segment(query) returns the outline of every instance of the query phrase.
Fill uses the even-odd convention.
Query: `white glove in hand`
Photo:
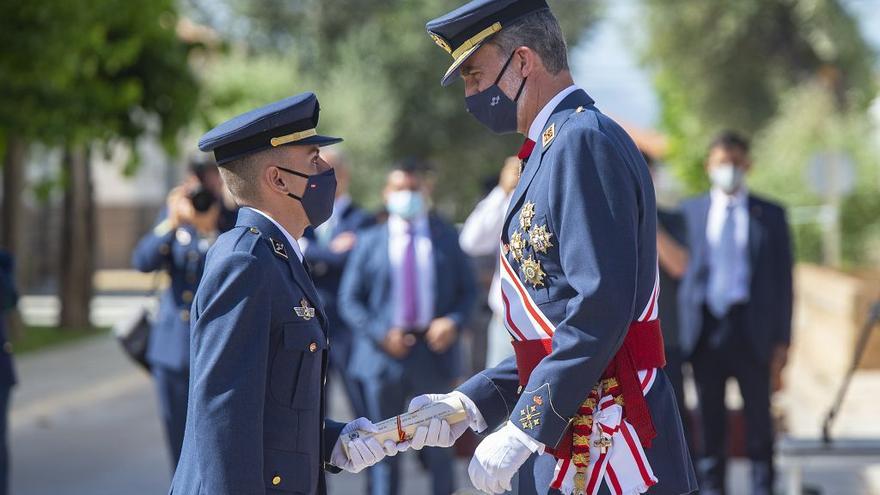
[[[532,453],[538,451],[541,444],[537,443],[508,421],[500,430],[487,436],[478,446],[468,468],[468,473],[472,483],[478,490],[492,494],[500,494],[511,489],[511,479]]]
[[[468,420],[450,424],[445,420],[434,418],[428,425],[424,425],[417,428],[411,441],[412,448],[419,451],[424,447],[451,447],[460,436],[470,427],[478,431],[485,429],[485,421],[473,402],[466,396],[459,392],[455,391],[449,394],[425,394],[413,398],[408,407],[408,412],[412,412],[436,402],[441,401],[449,397],[458,397],[464,405],[467,412]]]
[[[358,430],[373,432],[377,431],[376,426],[366,418],[362,417],[350,422],[343,428],[331,454],[330,460],[332,464],[348,472],[357,473],[377,463],[387,456],[392,456],[409,448],[409,442],[398,444],[387,440],[383,446],[374,438],[358,438],[348,443],[348,456],[342,446],[342,441],[348,434]]]

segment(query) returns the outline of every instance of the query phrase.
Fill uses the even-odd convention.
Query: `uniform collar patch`
[[[274,238],[270,238],[271,245],[274,253],[278,256],[286,260],[290,259],[289,258],[286,252],[285,246],[283,242],[275,239]]]
[[[542,148],[546,148],[555,137],[555,123],[552,123],[542,134]]]

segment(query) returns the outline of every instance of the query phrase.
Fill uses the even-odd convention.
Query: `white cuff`
[[[524,432],[510,421],[505,424],[504,429],[508,430],[512,436],[518,440],[534,453],[544,454],[545,446],[543,443],[539,442]]]
[[[488,426],[483,416],[473,401],[463,393],[458,391],[452,391],[449,395],[459,398],[462,402],[466,410],[469,421],[469,427],[476,432],[479,433],[488,428]]]

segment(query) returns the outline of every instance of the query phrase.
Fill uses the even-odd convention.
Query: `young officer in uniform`
[[[359,471],[398,451],[392,442],[383,447],[374,439],[352,441],[347,455],[338,438],[355,429],[376,430],[364,417],[346,425],[324,419],[324,384],[328,357],[327,319],[296,242],[306,227],[321,225],[331,214],[335,190],[334,171],[320,157],[319,148],[342,140],[317,134],[319,107],[315,94],[303,93],[235,117],[208,132],[199,142],[201,151],[213,151],[225,182],[241,208],[235,228],[220,236],[208,255],[204,275],[191,310],[190,396],[182,454],[170,491],[176,495],[243,495],[273,493],[325,494],[324,471]]]
[[[502,290],[505,302],[505,324],[512,337],[516,356],[471,378],[454,392],[467,405],[470,428],[491,433],[478,446],[468,471],[476,488],[492,494],[510,490],[512,476],[519,471],[518,493],[636,493],[681,494],[697,489],[673,390],[662,368],[665,362],[656,303],[658,293],[655,198],[649,172],[635,144],[615,122],[598,111],[590,97],[574,84],[568,69],[565,44],[559,25],[544,0],[475,0],[426,25],[434,41],[453,56],[454,62],[442,80],[447,85],[458,70],[464,80],[467,110],[496,133],[517,131],[529,138],[520,154],[524,159],[520,180],[512,195],[501,238]],[[467,426],[436,421],[416,431],[412,446],[450,445]],[[438,395],[415,398],[409,407],[414,410],[437,399]]]

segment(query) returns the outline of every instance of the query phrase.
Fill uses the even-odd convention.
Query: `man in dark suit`
[[[0,495],[6,495],[8,490],[9,461],[7,439],[7,423],[10,397],[12,389],[16,383],[16,375],[14,369],[12,354],[12,346],[8,339],[6,328],[6,317],[9,311],[17,305],[18,293],[15,285],[14,270],[14,259],[12,255],[4,250],[0,250]]]
[[[385,203],[389,214],[387,223],[362,231],[342,279],[339,297],[340,313],[355,333],[356,339],[350,370],[362,384],[369,418],[376,421],[397,415],[405,408],[406,400],[414,395],[448,390],[460,371],[458,337],[474,303],[475,285],[469,260],[460,248],[455,228],[428,211],[428,193],[420,170],[399,166],[389,173],[384,192]],[[452,453],[447,449],[425,449],[423,458],[432,473],[434,495],[449,495],[453,490]],[[399,467],[394,458],[373,467],[370,492],[374,495],[398,494]]]
[[[753,464],[751,494],[770,494],[773,486],[773,428],[770,410],[770,397],[785,363],[791,334],[792,299],[792,252],[787,221],[783,207],[749,194],[743,180],[751,165],[748,141],[736,133],[723,131],[710,145],[706,166],[713,187],[708,194],[687,201],[681,206],[687,222],[690,262],[679,289],[681,351],[691,356],[701,412],[703,454],[699,464],[701,494],[725,493],[726,431],[725,385],[728,378],[736,378],[743,396],[747,436],[747,452]]]
[[[363,416],[367,414],[359,385],[348,373],[347,368],[350,361],[353,337],[351,331],[339,316],[337,296],[342,275],[351,251],[357,243],[359,230],[374,224],[373,216],[356,205],[348,193],[350,175],[346,156],[340,152],[329,150],[321,152],[323,159],[336,171],[337,187],[333,213],[325,223],[315,229],[309,228],[299,242],[303,250],[304,257],[311,267],[312,276],[330,323],[330,337],[332,344],[329,367],[337,373],[344,387],[352,408],[356,416]]]

